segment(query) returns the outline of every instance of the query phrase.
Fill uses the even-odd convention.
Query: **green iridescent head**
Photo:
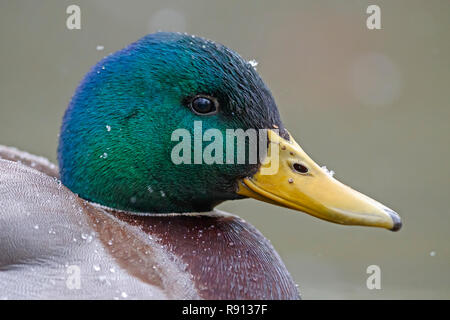
[[[203,131],[213,128],[225,133],[226,129],[277,128],[284,132],[276,106],[271,94],[251,64],[224,46],[198,37],[175,33],[157,33],[146,36],[124,49],[106,57],[91,69],[80,84],[65,114],[61,130],[58,154],[62,183],[83,198],[110,207],[138,212],[176,212],[207,211],[224,200],[242,198],[236,193],[238,180],[256,173],[259,164],[175,164],[171,158],[171,151],[178,142],[171,139],[173,131],[182,128],[193,133],[194,121],[201,121]],[[224,161],[227,156],[225,146],[223,155]]]

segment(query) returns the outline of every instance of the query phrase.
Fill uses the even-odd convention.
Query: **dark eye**
[[[218,107],[217,109],[218,104],[216,100],[212,97],[200,96],[196,96],[191,102],[191,109],[196,113],[202,115],[208,115],[217,113]]]
[[[308,169],[305,165],[298,163],[294,163],[293,166],[294,170],[298,172],[299,173],[304,174],[308,173],[309,170]]]

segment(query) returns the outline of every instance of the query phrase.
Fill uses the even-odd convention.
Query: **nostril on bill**
[[[293,166],[294,170],[299,173],[304,174],[308,173],[309,169],[304,165],[300,163],[294,163]]]

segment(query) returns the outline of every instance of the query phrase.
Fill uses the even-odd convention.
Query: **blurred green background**
[[[338,179],[400,212],[404,222],[404,228],[396,234],[385,230],[334,225],[301,213],[250,200],[223,203],[219,208],[239,215],[256,226],[272,241],[300,288],[303,298],[383,299],[417,298],[450,298],[449,200],[450,38],[450,1],[360,1],[148,1],[93,0],[89,1],[34,1],[0,0],[0,143],[16,147],[55,160],[58,133],[62,115],[78,83],[88,69],[102,57],[123,47],[144,35],[159,30],[188,32],[220,42],[239,52],[245,59],[257,59],[259,72],[273,92],[286,126],[301,145],[318,163],[334,170]],[[378,4],[381,8],[382,30],[367,30],[366,25],[366,9],[369,4]],[[66,25],[66,7],[74,3],[81,7],[82,30],[67,30]],[[379,265],[382,273],[381,290],[368,290],[366,268],[371,264]]]

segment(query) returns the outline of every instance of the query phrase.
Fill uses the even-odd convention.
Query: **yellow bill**
[[[285,140],[272,130],[268,130],[268,150],[266,162],[262,164],[258,172],[254,176],[240,180],[238,194],[277,205],[305,212],[321,219],[340,224],[379,227],[395,231],[400,230],[402,223],[398,214],[387,207],[365,195],[345,185],[334,178],[329,173],[314,162],[290,136],[290,141]],[[278,169],[270,171],[270,167]],[[278,161],[275,167],[274,161]]]

